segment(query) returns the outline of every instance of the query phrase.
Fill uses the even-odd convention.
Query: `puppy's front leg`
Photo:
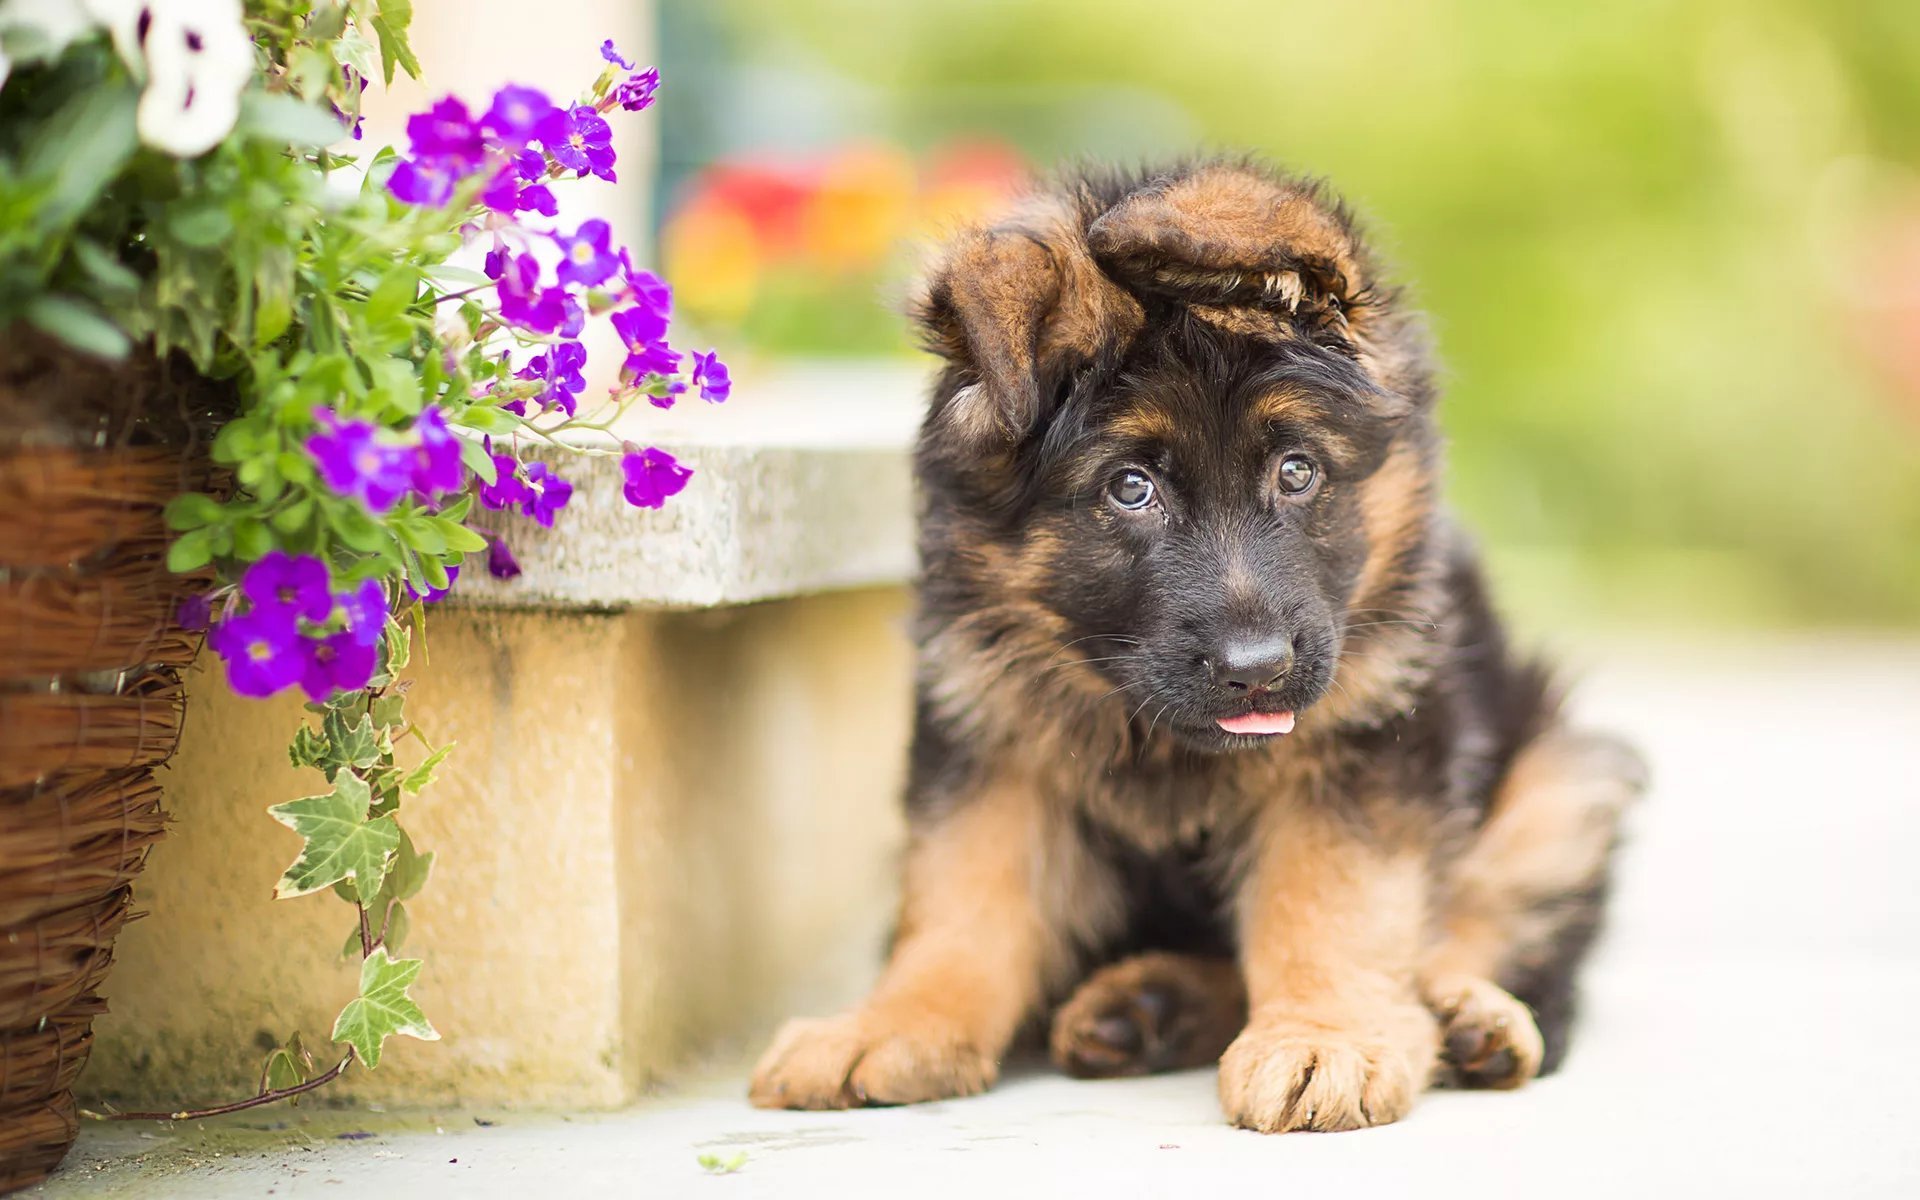
[[[1348,815],[1300,804],[1271,813],[1259,833],[1258,851],[1240,895],[1241,949],[1249,999],[1249,1024],[1220,1060],[1221,1103],[1234,1124],[1263,1131],[1346,1130],[1392,1122],[1405,1114],[1431,1074],[1437,1049],[1436,1022],[1419,998],[1414,984],[1430,890],[1426,848],[1398,843]]]
[[[757,1106],[818,1109],[917,1102],[980,1092],[996,1079],[1001,1056],[1040,996],[1048,937],[1033,886],[1043,817],[1032,790],[997,785],[973,794],[914,832],[905,863],[901,918],[893,953],[878,984],[862,1005],[835,1018],[792,1020],[781,1030],[755,1070],[749,1097]]]

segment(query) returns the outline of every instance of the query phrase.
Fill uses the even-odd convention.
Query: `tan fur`
[[[1049,827],[1055,820],[1031,787],[1009,781],[964,798],[937,824],[917,835],[907,854],[898,938],[882,977],[862,1006],[835,1018],[789,1021],[755,1069],[749,1097],[757,1106],[819,1109],[913,1102],[978,1092],[995,1081],[1001,1057],[1021,1023],[1070,968],[1070,938],[1089,922],[1119,920],[1114,902],[1102,904],[1097,883],[1080,876],[1072,845]]]
[[[1308,193],[1234,166],[1216,166],[1197,172],[1165,188],[1133,195],[1095,222],[1089,237],[1098,254],[1164,260],[1213,272],[1277,275],[1291,259],[1313,259],[1331,269],[1341,294],[1364,285],[1354,246],[1345,229]],[[1290,286],[1278,281],[1261,285],[1298,301],[1298,276]]]
[[[1609,736],[1553,729],[1520,751],[1498,791],[1486,822],[1450,872],[1443,935],[1430,952],[1423,972],[1430,977],[1450,975],[1497,979],[1517,965],[1527,965],[1547,949],[1557,929],[1552,907],[1540,901],[1580,891],[1600,876],[1617,835],[1620,818],[1644,788],[1644,765],[1629,747]]]
[[[1098,270],[1070,210],[1056,197],[1038,197],[1013,211],[990,227],[964,231],[953,238],[942,256],[924,273],[912,305],[924,327],[933,331],[934,350],[952,361],[967,363],[981,380],[955,397],[948,416],[972,442],[1015,441],[1040,415],[1037,381],[1043,371],[1068,358],[1090,356],[1102,345],[1131,336],[1144,322],[1139,302]]]
[[[1351,1129],[1393,1121],[1405,1114],[1430,1075],[1437,1058],[1437,1029],[1414,987],[1428,915],[1427,846],[1383,843],[1374,832],[1362,833],[1322,806],[1303,803],[1275,807],[1264,814],[1251,875],[1241,892],[1240,945],[1250,1009],[1249,1025],[1222,1057],[1220,1083],[1222,1104],[1233,1123],[1263,1131]]]

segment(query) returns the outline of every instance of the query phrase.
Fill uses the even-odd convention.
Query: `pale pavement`
[[[245,1133],[228,1128],[92,1127],[60,1179],[27,1196],[239,1197],[781,1196],[1313,1195],[1324,1184],[1343,1197],[1920,1197],[1920,870],[1920,643],[1806,641],[1687,651],[1614,649],[1579,694],[1582,714],[1639,739],[1655,765],[1655,792],[1633,821],[1612,932],[1589,976],[1587,1016],[1572,1059],[1561,1075],[1518,1094],[1432,1094],[1401,1125],[1357,1134],[1266,1137],[1223,1126],[1208,1071],[1142,1081],[1082,1083],[1023,1069],[986,1097],[904,1109],[818,1114],[764,1113],[746,1106],[741,1065],[622,1113],[568,1118],[503,1113],[418,1115],[256,1112],[251,1125],[291,1121],[285,1132]],[[736,1174],[711,1176],[697,1158],[747,1156]]]

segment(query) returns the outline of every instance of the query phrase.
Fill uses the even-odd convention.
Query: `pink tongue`
[[[1217,720],[1218,726],[1229,733],[1248,735],[1263,735],[1286,734],[1295,727],[1295,715],[1290,710],[1276,713],[1252,713],[1242,716]]]

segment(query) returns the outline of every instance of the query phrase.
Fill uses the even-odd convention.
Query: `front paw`
[[[1223,1108],[1234,1125],[1265,1132],[1351,1130],[1390,1123],[1405,1116],[1432,1069],[1432,1021],[1422,1008],[1418,1015],[1397,1013],[1382,1021],[1361,1023],[1351,1028],[1314,1022],[1279,1019],[1256,1020],[1229,1047],[1221,1059],[1219,1084]]]
[[[974,1094],[987,1089],[997,1077],[998,1064],[959,1029],[939,1019],[922,1015],[898,1016],[864,1008],[833,1018],[792,1020],[781,1029],[755,1069],[750,1087],[750,1102],[761,1108],[838,1109],[867,1105],[907,1104]]]

